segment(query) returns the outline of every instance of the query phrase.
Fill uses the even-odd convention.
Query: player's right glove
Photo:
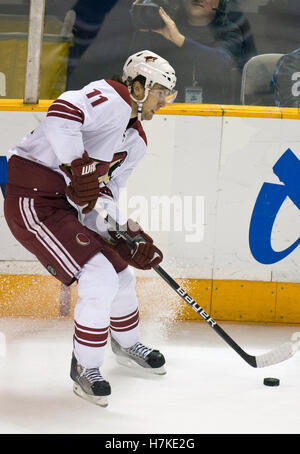
[[[99,196],[99,185],[98,176],[96,168],[96,161],[89,157],[88,153],[85,151],[81,157],[72,161],[70,166],[61,165],[60,168],[71,180],[65,191],[66,195],[76,204],[80,206],[85,206],[82,211],[85,215],[94,208]]]
[[[133,240],[137,241],[132,249],[128,244],[126,240],[124,240],[116,230],[109,229],[109,233],[114,241],[114,247],[121,257],[130,265],[136,268],[144,270],[148,270],[159,265],[163,258],[163,254],[153,243],[153,239],[143,231],[139,224],[129,218],[127,223],[120,227],[120,231],[126,231]]]

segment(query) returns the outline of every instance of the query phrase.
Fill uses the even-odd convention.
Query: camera
[[[132,17],[132,21],[133,25],[136,29],[150,29],[157,30],[163,28],[165,25],[159,14],[159,8],[162,7],[173,20],[180,6],[181,0],[140,0],[140,2],[132,6],[130,13]]]

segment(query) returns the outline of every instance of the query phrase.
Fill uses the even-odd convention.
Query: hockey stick
[[[202,307],[198,305],[194,299],[175,281],[164,271],[162,267],[158,265],[154,270],[189,306],[216,332],[231,348],[251,366],[255,368],[261,368],[270,366],[284,361],[292,357],[296,352],[295,344],[291,342],[287,342],[272,350],[264,354],[257,356],[250,355],[243,350],[217,323]],[[130,246],[134,247],[138,239],[134,240],[132,238],[126,231],[122,231],[118,223],[102,208],[98,204],[96,208],[99,213],[118,233],[121,237],[127,241]]]

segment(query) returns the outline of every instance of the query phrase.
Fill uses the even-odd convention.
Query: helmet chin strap
[[[138,121],[142,121],[142,113],[143,103],[139,102],[138,104],[137,102],[138,112],[138,117],[137,115]]]
[[[149,93],[150,88],[145,88],[145,93],[143,99],[139,100],[137,100],[131,93],[130,95],[131,99],[137,104],[138,115],[137,117],[140,122],[142,119],[142,112],[143,104],[147,98]]]

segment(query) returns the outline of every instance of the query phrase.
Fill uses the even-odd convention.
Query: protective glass
[[[165,103],[170,104],[174,102],[178,93],[178,91],[176,90],[170,90],[166,88],[153,88],[155,89],[151,89],[150,93],[154,96],[160,101]]]

